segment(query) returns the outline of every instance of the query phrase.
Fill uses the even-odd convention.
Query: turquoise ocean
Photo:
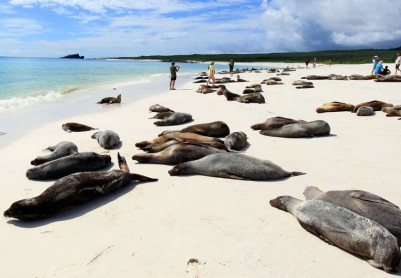
[[[143,97],[168,91],[170,63],[158,61],[82,59],[34,58],[0,57],[0,147],[17,138],[32,129],[48,122],[79,114],[95,112],[99,111],[99,105],[89,105],[107,96],[115,96],[120,92],[122,96],[122,104],[129,104]],[[176,63],[180,68],[176,84],[176,88],[189,81],[200,72],[207,71],[208,64],[202,63]],[[124,84],[134,85],[135,89],[128,93],[119,91],[119,87]],[[216,64],[216,71],[227,70],[229,65],[223,64]],[[247,66],[241,65],[241,69]]]

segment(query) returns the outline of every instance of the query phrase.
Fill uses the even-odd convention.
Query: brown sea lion
[[[354,105],[346,103],[334,101],[334,102],[325,103],[325,104],[320,107],[317,108],[316,111],[318,113],[332,112],[349,111],[354,111],[352,110],[356,107]]]
[[[294,215],[302,227],[309,232],[330,243],[342,249],[366,259],[371,266],[390,272],[397,271],[400,260],[400,251],[397,243],[397,239],[386,229],[381,225],[344,207],[332,203],[319,200],[310,200],[305,202],[290,196],[280,196],[270,201],[270,205],[274,207],[288,212]]]
[[[348,77],[350,81],[351,80],[370,80],[370,78],[369,78],[366,76],[365,76],[358,74],[353,74]]]
[[[73,154],[78,153],[78,149],[76,145],[74,143],[70,142],[63,141],[53,146],[49,146],[49,147],[45,149],[51,151],[51,154],[44,156],[38,157],[35,159],[31,161],[31,165],[38,165],[63,157]]]
[[[333,74],[329,74],[327,77],[328,80],[348,80],[348,77],[346,76]]]
[[[303,175],[305,173],[297,172],[288,172],[272,162],[267,160],[263,160],[237,153],[216,153],[204,157],[200,159],[181,163],[177,165],[168,171],[171,176],[179,175],[201,175],[224,178],[247,180],[265,180],[263,181],[281,179],[293,176]]]
[[[73,122],[69,122],[62,125],[62,129],[67,132],[80,132],[92,130],[96,130],[98,128],[94,128],[83,124]]]
[[[302,120],[295,120],[278,116],[276,117],[268,118],[265,122],[261,123],[258,123],[251,126],[252,129],[255,130],[276,129],[285,125],[302,122],[306,122]]]
[[[393,108],[395,109],[391,109],[386,112],[386,117],[394,117],[398,116],[397,117],[401,116],[401,108],[397,109]]]
[[[200,85],[200,86],[196,91],[196,92],[204,94],[206,94],[214,92],[210,86],[204,85]]]
[[[157,181],[158,180],[137,174],[130,173],[125,159],[118,154],[118,159],[121,170],[89,172],[83,172],[72,174],[58,180],[41,194],[33,198],[23,199],[12,204],[4,213],[4,217],[10,217],[26,221],[44,219],[80,205],[102,196],[109,194],[131,183],[132,181],[145,182]]]
[[[326,136],[330,134],[330,127],[328,123],[322,120],[318,120],[310,122],[303,122],[285,125],[279,128],[267,130],[267,129],[260,131],[260,134],[270,136],[277,137],[292,138],[313,137],[322,136]]]
[[[174,112],[174,111],[168,108],[158,104],[157,104],[150,106],[149,109],[150,112]]]
[[[262,91],[261,87],[254,87],[252,88],[246,88],[243,90],[243,94],[247,94],[251,93],[262,92]]]
[[[401,211],[399,207],[383,198],[369,192],[361,190],[338,190],[325,192],[314,186],[307,186],[304,191],[305,200],[321,200],[333,203],[344,207],[372,220],[380,224],[396,237],[398,241],[398,245],[401,245]]]
[[[101,169],[107,167],[111,162],[111,157],[108,155],[103,155],[92,152],[85,152],[73,154],[63,157],[47,162],[35,167],[28,169],[26,173],[27,178],[31,180],[46,180],[57,179],[68,175],[73,173],[87,171],[93,171]]]
[[[224,95],[228,101],[232,101],[237,100],[235,99],[239,97],[239,95],[237,94],[235,94],[231,92],[227,89],[225,85],[219,85],[219,89],[220,88],[218,92],[216,93],[219,95]]]
[[[386,76],[381,76],[373,81],[377,82],[401,82],[401,76],[395,75],[390,75]]]
[[[235,81],[240,82],[250,82],[244,79],[241,79],[239,74],[238,76],[237,74],[237,80]]]
[[[193,121],[192,116],[192,115],[187,113],[175,112],[167,118],[164,119],[159,121],[154,122],[155,125],[160,126],[165,126],[178,125]]]
[[[296,80],[292,82],[292,85],[297,86],[308,85],[312,85],[313,87],[313,83],[311,82],[306,81],[302,80]]]
[[[143,153],[132,156],[132,160],[136,160],[140,163],[168,164],[172,165],[184,162],[201,158],[208,155],[216,153],[225,152],[224,150],[218,149],[212,147],[201,145],[188,144],[184,143],[178,143],[180,144],[175,144],[159,152],[155,153]]]
[[[179,131],[178,132],[184,132],[195,133],[201,135],[212,137],[223,137],[227,136],[230,132],[230,130],[228,126],[225,122],[221,121],[214,121],[214,122],[198,124],[191,125]],[[170,131],[166,130],[168,131],[164,131],[157,136],[160,136],[169,133],[173,132],[177,132],[178,131]]]
[[[393,107],[393,104],[387,103],[380,101],[375,100],[368,102],[364,102],[359,104],[355,106],[352,112],[355,113],[356,113],[359,107],[366,106],[372,107],[374,111],[379,111],[384,107]]]
[[[96,103],[99,104],[106,104],[121,103],[121,94],[120,94],[116,97],[107,97],[102,99],[98,102]]]
[[[235,99],[237,102],[246,103],[257,103],[262,104],[260,103],[265,103],[265,100],[262,94],[258,93],[251,93],[244,95],[240,96]]]
[[[329,78],[327,76],[317,75],[309,75],[305,77],[300,78],[302,79],[313,80],[324,80]]]

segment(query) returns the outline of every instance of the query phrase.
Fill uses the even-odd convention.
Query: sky
[[[69,54],[78,53],[88,58],[152,55],[198,54],[295,52],[342,49],[391,48],[401,47],[401,6],[397,0],[226,0],[0,0],[0,56],[41,57],[59,57]]]

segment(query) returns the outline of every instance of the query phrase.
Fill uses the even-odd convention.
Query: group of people
[[[179,71],[180,67],[175,65],[175,64],[174,60],[171,64],[170,69],[170,90],[175,90],[175,82],[177,78],[177,72]],[[208,82],[211,81],[214,86],[215,79],[214,75],[215,75],[214,61],[213,63],[212,61],[208,68]],[[231,59],[228,64],[229,66],[229,71],[231,75],[232,76],[233,76],[234,68],[234,61],[235,60]]]
[[[383,62],[384,61],[380,60],[378,55],[377,55],[372,58],[372,69],[371,74],[389,75],[391,72],[388,68],[388,66],[383,66]],[[400,67],[401,61],[401,54],[399,53],[397,53],[397,57],[395,61],[395,74],[397,74],[399,70],[400,72],[401,73]]]

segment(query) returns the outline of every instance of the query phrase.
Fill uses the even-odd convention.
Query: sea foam
[[[22,97],[14,97],[2,100],[0,100],[0,111],[5,111],[21,109],[21,108],[40,103],[50,102],[55,100],[61,98],[63,94],[52,91],[42,95],[38,95]]]

